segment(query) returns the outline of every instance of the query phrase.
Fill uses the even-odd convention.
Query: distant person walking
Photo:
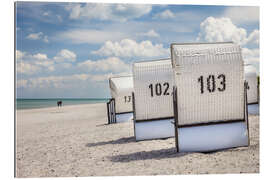
[[[62,106],[62,101],[57,101],[57,106],[60,107]]]

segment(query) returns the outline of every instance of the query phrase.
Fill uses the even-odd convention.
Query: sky
[[[131,74],[133,62],[171,57],[169,48],[171,43],[233,41],[241,46],[243,58],[246,64],[252,64],[259,74],[259,36],[260,32],[259,25],[259,7],[237,6],[211,6],[189,5],[123,4],[77,3],[18,2],[16,2],[16,94],[17,98],[106,98],[110,97],[108,78],[112,76]]]

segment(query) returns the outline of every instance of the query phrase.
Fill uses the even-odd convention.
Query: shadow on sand
[[[241,147],[229,149],[219,150],[208,152],[183,152],[177,153],[175,147],[167,149],[156,150],[148,151],[144,151],[127,154],[121,155],[109,156],[108,158],[113,162],[127,162],[141,160],[154,159],[158,160],[161,159],[178,157],[182,157],[186,155],[194,153],[198,153],[207,155],[211,155],[219,152],[232,151],[246,151],[251,148],[255,148],[256,147],[252,145],[248,147]]]
[[[123,144],[128,143],[135,142],[135,139],[132,135],[132,137],[126,137],[115,140],[108,141],[102,142],[92,143],[88,143],[87,142],[86,147],[92,147],[105,145],[110,144]]]
[[[106,126],[107,125],[111,125],[107,123],[103,123],[105,124],[99,124],[95,126],[97,127]]]
[[[157,160],[167,158],[181,157],[186,155],[190,153],[178,153],[176,152],[176,148],[168,148],[170,149],[165,149],[148,151],[144,151],[127,154],[123,155],[109,156],[108,158],[113,162],[127,162],[140,160],[155,159]]]

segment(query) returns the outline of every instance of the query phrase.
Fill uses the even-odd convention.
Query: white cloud
[[[45,43],[49,43],[48,36],[43,34],[43,32],[39,32],[37,33],[33,33],[29,34],[26,38],[32,40],[41,40],[45,42]]]
[[[32,40],[38,40],[42,38],[43,34],[42,32],[37,32],[39,33],[33,33],[29,34],[26,38]]]
[[[260,35],[259,30],[256,29],[251,33],[250,34],[246,41],[246,44],[250,44],[259,45]]]
[[[39,66],[48,67],[48,68],[50,71],[54,69],[53,67],[54,63],[53,61],[48,60],[46,61],[35,61],[34,64]]]
[[[33,55],[25,52],[22,52],[18,50],[16,50],[16,60],[17,64],[16,65],[16,69],[17,73],[25,74],[29,75],[34,74],[40,72],[45,69],[46,70],[50,70],[53,68],[54,62],[49,59],[48,58],[46,54],[38,53]]]
[[[127,35],[124,33],[119,31],[103,30],[82,29],[81,29],[73,29],[75,30],[71,30],[57,34],[57,36],[56,38],[63,40],[67,40],[72,42],[73,43],[78,44],[85,43],[94,44],[99,43],[103,43],[108,40],[113,40],[111,41],[122,39],[126,37]]]
[[[260,54],[260,50],[257,48],[254,49],[242,48],[242,54],[244,59],[253,58],[258,58],[259,59]]]
[[[152,5],[129,4],[110,4],[92,3],[88,3],[84,5],[78,4],[71,4],[67,5],[65,9],[69,11],[70,11],[70,16],[69,14],[70,19],[75,19],[84,18],[89,19],[106,20],[121,21],[125,21],[129,19],[132,19],[137,18],[149,13],[152,9]]]
[[[260,71],[260,66],[259,68],[260,60],[260,50],[258,48],[250,49],[246,48],[242,48],[242,51],[243,59],[245,63],[245,64],[249,64],[253,65],[256,69],[257,73],[261,72]]]
[[[240,28],[233,24],[231,20],[228,18],[217,18],[209,17],[203,21],[200,26],[200,31],[197,40],[199,41],[214,42],[221,41],[219,42],[226,41],[232,41],[242,46],[242,55],[245,62],[246,63],[251,64],[255,66],[257,71],[259,72],[259,63],[260,59],[259,46],[259,30],[256,29],[248,35],[246,30],[242,28]]]
[[[73,67],[72,66],[72,64],[70,63],[62,63],[58,65],[62,65],[60,66],[66,69]]]
[[[45,12],[44,11],[42,15],[45,16],[49,16],[50,14],[50,12],[48,11]]]
[[[115,72],[130,72],[131,70],[131,69],[130,65],[127,64],[120,60],[119,58],[115,57],[110,57],[106,59],[97,60],[97,61],[88,60],[78,64],[78,67],[85,70],[90,71],[97,71],[110,72],[108,71]]]
[[[16,67],[16,71],[17,73],[26,74],[30,75],[38,72],[39,70],[40,72],[40,67],[30,62],[27,62],[21,61],[17,63]]]
[[[237,6],[239,7],[230,7],[226,8],[226,9],[223,15],[221,16],[226,17],[227,17],[231,19],[234,23],[239,24],[244,24],[250,23],[259,22],[259,7],[243,7]]]
[[[121,72],[119,73],[113,73],[99,74],[91,75],[88,77],[92,80],[90,81],[99,82],[107,81],[110,77],[121,76],[127,76],[132,74],[129,72]]]
[[[57,62],[75,62],[76,60],[76,55],[75,53],[71,51],[66,49],[62,49],[61,51],[57,53],[57,54],[53,59]]]
[[[119,42],[115,42],[107,41],[99,50],[91,52],[93,53],[91,54],[95,54],[103,56],[108,56],[129,57],[135,57],[133,56],[142,57],[159,57],[164,56],[168,57],[169,55],[169,49],[165,49],[162,44],[159,44],[153,45],[151,41],[147,40],[148,41],[143,41],[139,43],[133,40],[129,39],[124,39]]]
[[[27,80],[27,87],[30,88],[47,88],[52,87],[57,88],[65,86],[65,83],[68,82],[76,80],[76,78],[72,76],[47,76],[49,77],[45,77],[31,78]]]
[[[19,50],[16,50],[16,60],[19,61],[24,61],[31,62],[42,61],[49,60],[46,54],[40,53],[34,54],[30,54],[26,52],[23,52]]]
[[[69,63],[76,61],[76,54],[73,52],[66,49],[62,49],[62,50],[58,52],[56,56],[52,59],[48,58],[46,54],[39,53],[35,54],[30,54],[26,52],[23,52],[19,50],[16,50],[16,65],[17,73],[30,75],[39,73],[44,72],[51,72],[56,70],[57,69],[65,69],[73,67],[71,66],[73,65]]]
[[[74,88],[75,84],[77,85],[81,83],[85,83],[98,82],[102,82],[106,81],[110,78],[109,77],[121,75],[129,75],[126,73],[116,73],[96,74],[89,74],[80,73],[82,74],[77,74],[61,76],[53,76],[39,77],[27,79],[23,79],[17,80],[16,85],[17,83],[17,88],[23,87],[24,88],[70,88]]]
[[[69,4],[65,9],[69,11],[71,11],[69,16],[71,20],[72,19],[76,19],[80,17],[81,5],[79,4]]]
[[[19,79],[21,80],[17,80],[16,83],[17,88],[22,88],[20,87],[26,88],[27,86],[27,80],[25,79]]]
[[[18,60],[22,59],[22,58],[25,54],[26,53],[19,51],[21,50],[16,50],[16,60]]]
[[[232,21],[228,18],[221,18],[207,17],[200,25],[200,31],[197,40],[200,41],[213,42],[232,41],[241,45],[247,45],[247,43],[252,44],[256,43],[259,44],[259,32],[258,30],[254,30],[249,36],[247,36],[247,32],[245,29],[238,27],[232,23]]]
[[[255,49],[242,48],[242,53],[245,64],[250,64],[255,67],[258,74],[260,73],[260,54],[259,49],[255,48]]]
[[[38,53],[34,55],[33,54],[33,58],[40,60],[44,60],[48,59],[46,54]]]
[[[91,75],[90,77],[92,81],[96,82],[100,82],[105,81],[109,79],[109,77],[113,76],[113,74],[111,73],[109,74],[105,74],[95,75]]]
[[[145,33],[138,33],[139,36],[154,37],[159,37],[159,34],[152,29],[147,32]]]
[[[45,43],[49,43],[48,36],[44,36],[43,39],[43,40]]]
[[[158,13],[154,15],[154,19],[170,19],[175,17],[174,13],[173,13],[168,9],[160,13]]]

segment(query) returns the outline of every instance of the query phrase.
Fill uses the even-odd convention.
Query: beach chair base
[[[248,146],[248,132],[246,123],[243,120],[242,122],[226,123],[212,125],[208,125],[189,127],[178,128],[178,140],[179,150],[182,152],[206,152],[224,149],[243,146]]]
[[[116,123],[119,123],[131,121],[133,118],[133,112],[127,112],[125,113],[116,113]]]
[[[216,122],[212,122],[201,124],[184,125],[180,126],[178,123],[178,116],[177,93],[177,89],[178,88],[174,87],[173,92],[174,114],[175,119],[174,123],[175,133],[175,143],[177,152],[207,152],[225,149],[237,147],[249,146],[249,133],[248,118],[247,95],[247,84],[245,81],[244,88],[244,118],[237,120],[230,120]]]
[[[137,120],[136,117],[135,102],[135,98],[134,93],[132,93],[133,113],[134,134],[136,141],[147,140],[155,139],[159,139],[173,137],[174,135],[174,126],[172,123],[173,119],[174,121],[173,117],[170,117],[153,119]]]
[[[136,141],[144,140],[157,139],[173,137],[174,135],[174,125],[170,122],[174,120],[174,119],[170,118],[172,119],[166,119],[150,121],[146,121],[140,122],[141,121],[134,122],[134,130],[136,135],[135,136]]]

